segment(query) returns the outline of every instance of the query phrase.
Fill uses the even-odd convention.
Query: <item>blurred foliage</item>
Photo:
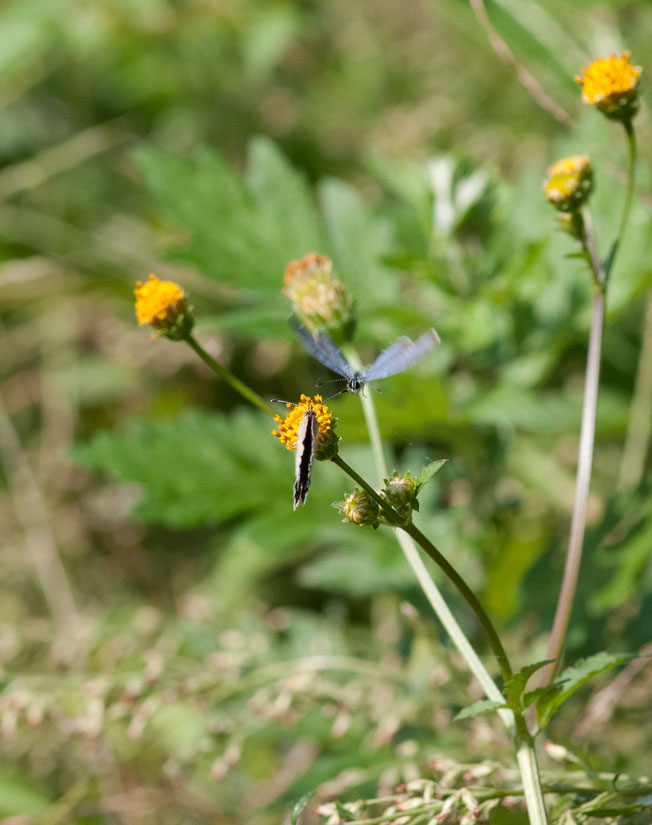
[[[452,723],[453,716],[480,696],[449,649],[389,532],[353,531],[328,506],[348,488],[334,467],[318,464],[307,506],[291,513],[292,459],[271,437],[272,421],[247,409],[180,344],[150,339],[133,319],[132,286],[151,271],[182,284],[191,296],[201,342],[264,397],[296,398],[324,375],[293,340],[280,284],[285,263],[314,249],[333,258],[338,276],[356,298],[360,352],[369,359],[393,338],[435,325],[444,343],[417,368],[383,383],[376,409],[397,470],[417,470],[431,458],[450,459],[422,496],[419,524],[474,587],[502,632],[517,668],[542,658],[560,581],[572,499],[590,299],[590,281],[540,193],[546,166],[564,153],[587,152],[598,172],[592,207],[603,251],[619,218],[625,150],[616,127],[581,106],[573,75],[595,55],[628,48],[648,76],[650,4],[497,0],[485,5],[498,34],[573,121],[570,130],[543,110],[496,54],[468,4],[458,0],[393,4],[378,0],[296,3],[261,0],[7,0],[0,9],[0,310],[2,322],[0,432],[4,571],[0,602],[1,732],[0,815],[31,823],[265,823],[278,821],[301,795],[323,784],[321,795],[380,796],[441,767],[510,755],[508,743],[488,716]],[[603,649],[635,651],[649,644],[652,611],[650,460],[636,489],[623,491],[617,484],[652,276],[649,149],[650,119],[643,95],[639,194],[610,290],[588,535],[568,653],[569,662]],[[574,696],[550,725],[550,735],[565,745],[562,768],[650,773],[650,674],[635,659],[608,686],[605,678]],[[334,400],[343,454],[364,476],[373,477],[363,419],[354,397]],[[461,622],[479,648],[484,642],[471,617],[441,583]],[[518,811],[500,806],[493,822],[520,822]]]

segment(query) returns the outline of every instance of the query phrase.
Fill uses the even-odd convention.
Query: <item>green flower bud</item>
[[[368,525],[376,529],[379,524],[379,508],[376,503],[367,493],[356,488],[356,490],[347,497],[342,506],[341,511],[344,516],[344,520],[350,522],[359,526]]]

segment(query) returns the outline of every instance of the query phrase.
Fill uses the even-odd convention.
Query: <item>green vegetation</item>
[[[646,825],[652,809],[650,626],[652,615],[650,423],[652,419],[652,231],[648,94],[652,8],[644,3],[448,0],[408,4],[239,0],[7,0],[0,9],[0,306],[2,329],[0,408],[0,508],[4,573],[0,587],[0,818],[12,825],[205,825],[469,822]],[[346,393],[326,402],[337,421],[339,456],[317,454],[307,503],[292,511],[294,458],[272,434],[271,398],[298,399],[332,376],[303,349],[287,321],[306,307],[282,292],[285,266],[314,251],[333,260],[332,274],[352,298],[354,321],[330,329],[352,362],[368,363],[393,340],[435,328],[442,340],[422,361],[356,396]],[[628,50],[642,71],[640,112],[623,124],[583,103],[575,77],[592,59]],[[186,293],[172,338],[166,318],[156,338],[134,316],[134,285],[153,273]],[[564,200],[569,169],[557,170],[544,195],[545,171],[560,157],[590,155],[593,178],[582,165],[582,191]],[[558,607],[572,519],[579,577]],[[370,508],[365,528],[341,521],[353,506]],[[597,411],[583,397],[585,372],[600,390]],[[562,232],[546,195],[569,216]],[[367,493],[343,506],[355,485]],[[327,400],[342,384],[319,387]]]

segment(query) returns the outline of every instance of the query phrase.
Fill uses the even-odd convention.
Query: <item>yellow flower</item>
[[[285,269],[283,292],[292,302],[296,312],[309,329],[322,328],[339,340],[349,340],[353,332],[355,324],[353,310],[353,303],[345,287],[332,273],[333,265],[331,259],[312,251],[301,259],[290,262]]]
[[[329,459],[336,455],[338,438],[335,432],[335,423],[332,412],[323,403],[322,396],[316,394],[313,399],[303,394],[300,397],[300,403],[296,405],[289,402],[286,405],[289,411],[284,418],[277,414],[274,419],[279,426],[272,434],[278,438],[292,452],[296,450],[298,428],[308,408],[312,408],[315,413],[319,427],[316,443],[315,458],[319,460]]]
[[[638,109],[637,85],[642,69],[631,64],[629,59],[631,54],[628,50],[618,55],[613,54],[608,58],[602,58],[594,61],[586,68],[582,70],[582,74],[575,77],[575,81],[582,85],[582,100],[589,104],[594,104],[610,118],[630,120]]]
[[[544,190],[547,200],[562,212],[576,212],[585,202],[592,191],[593,181],[593,173],[590,160],[587,156],[576,155],[564,158],[558,161],[549,168],[547,178],[544,183]]]
[[[192,328],[194,321],[187,307],[184,291],[174,282],[161,280],[151,273],[146,283],[137,282],[134,291],[136,299],[135,304],[137,318],[140,325],[149,324],[157,330],[153,337],[159,334],[177,340],[187,337]]]

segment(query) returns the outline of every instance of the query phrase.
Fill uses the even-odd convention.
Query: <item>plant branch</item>
[[[474,613],[485,631],[490,645],[500,667],[503,678],[506,682],[513,675],[509,660],[496,631],[492,623],[478,599],[455,569],[430,541],[414,524],[411,522],[401,528],[412,537],[421,548],[430,556],[456,587]]]
[[[232,374],[230,370],[217,362],[197,341],[191,333],[184,340],[209,367],[214,372],[244,398],[262,411],[267,414],[275,415],[275,411],[273,407],[245,384]]]
[[[433,580],[413,539],[397,526],[394,533],[408,563],[431,606],[454,645],[483,689],[488,698],[498,702],[504,702],[504,697],[455,618],[436,584]],[[360,397],[374,455],[379,482],[389,475],[372,395],[360,393]],[[504,708],[498,711],[506,727],[510,730],[514,725],[514,718],[512,712]],[[349,362],[357,367],[361,365],[354,348],[349,346],[343,350]]]
[[[463,579],[434,545],[412,522],[405,524],[390,504],[385,500],[352,468],[339,455],[331,459],[370,495],[379,506],[388,520],[408,534],[435,562],[453,583],[477,617],[487,636],[490,645],[500,667],[503,677],[507,681],[513,674],[506,654],[494,627],[476,596]]]

